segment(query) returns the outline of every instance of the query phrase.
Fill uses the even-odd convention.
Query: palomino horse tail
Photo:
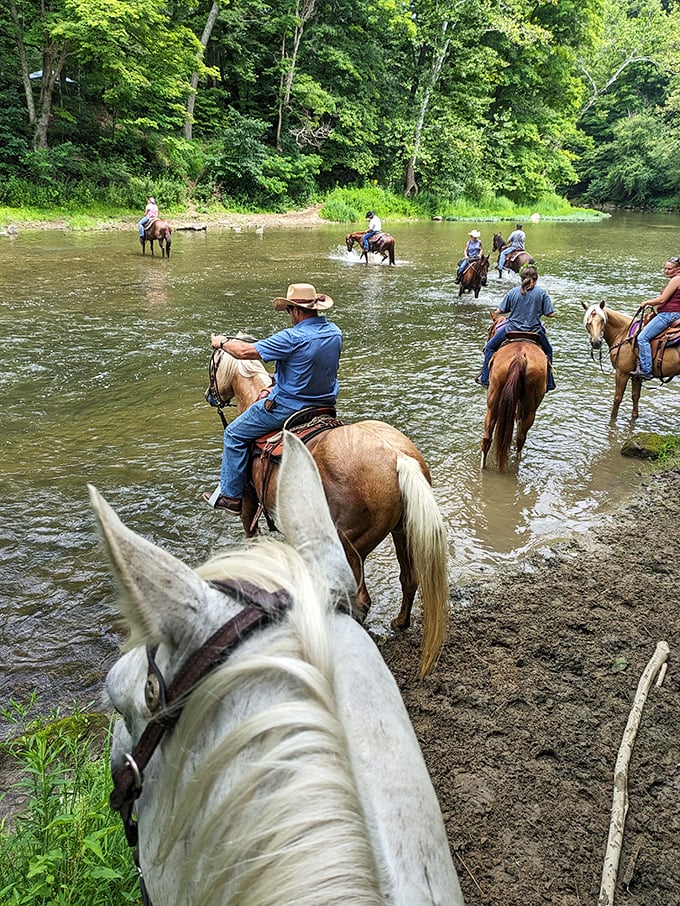
[[[423,644],[419,669],[421,677],[427,675],[435,666],[444,641],[449,615],[449,594],[447,568],[448,552],[444,522],[432,489],[417,460],[409,456],[402,455],[397,458],[397,470],[404,511],[403,519],[407,545],[415,577],[420,590],[423,613]]]
[[[523,354],[514,358],[508,369],[505,383],[498,399],[498,417],[496,425],[496,458],[499,471],[505,471],[512,441],[517,409],[524,386],[525,373],[527,365],[526,355]]]

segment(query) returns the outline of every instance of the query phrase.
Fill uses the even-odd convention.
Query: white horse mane
[[[224,383],[230,386],[235,375],[239,374],[244,377],[253,377],[263,373],[268,374],[261,360],[257,359],[238,359],[227,353],[223,353],[218,364],[218,371],[222,372]]]
[[[176,902],[207,906],[276,906],[282,902],[303,906],[376,906],[385,904],[380,891],[380,874],[352,770],[343,720],[336,699],[331,623],[334,604],[294,548],[267,539],[207,562],[198,571],[202,578],[250,581],[267,590],[285,589],[294,603],[279,627],[268,631],[265,642],[239,654],[214,671],[192,692],[166,752],[165,771],[156,795],[162,800],[155,824],[163,830],[147,852],[152,864],[172,858],[183,863]],[[228,708],[236,703],[258,703],[263,707],[249,709],[250,715],[243,723],[236,720],[230,731],[220,734],[218,728],[229,720]],[[226,763],[234,764],[235,780],[228,791],[220,788],[220,776]],[[196,740],[206,740],[199,757]]]

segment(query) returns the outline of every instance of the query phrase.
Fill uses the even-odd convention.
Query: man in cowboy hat
[[[337,376],[342,345],[341,330],[320,313],[331,308],[334,303],[330,296],[318,293],[313,285],[305,283],[289,284],[285,298],[274,298],[273,303],[274,310],[288,312],[292,325],[263,340],[252,343],[219,335],[211,335],[211,348],[220,348],[237,359],[255,359],[276,363],[274,385],[267,397],[256,401],[229,424],[225,430],[220,483],[212,494],[204,493],[203,497],[212,506],[238,516],[241,512],[250,442],[264,435],[280,429],[288,418],[300,409],[310,406],[334,406],[338,392]]]
[[[481,233],[478,230],[474,229],[468,233],[469,238],[466,244],[463,257],[458,263],[455,283],[459,284],[463,273],[472,261],[481,257],[482,251]]]
[[[369,250],[369,240],[378,233],[382,231],[381,219],[371,210],[366,213],[365,217],[369,220],[368,229],[363,235],[362,240],[362,245],[367,253]]]

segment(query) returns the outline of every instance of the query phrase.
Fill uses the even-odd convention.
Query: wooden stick
[[[651,684],[657,672],[666,661],[669,653],[669,645],[664,641],[660,641],[657,645],[655,652],[641,676],[619,750],[614,773],[614,786],[609,833],[603,868],[598,906],[613,906],[616,882],[626,816],[628,808],[628,793],[627,789],[628,767],[643,709]]]

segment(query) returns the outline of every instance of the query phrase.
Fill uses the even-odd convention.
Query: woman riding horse
[[[463,293],[473,291],[475,299],[478,299],[481,287],[487,285],[487,279],[489,264],[489,255],[472,260],[464,270],[459,280],[459,299]]]

